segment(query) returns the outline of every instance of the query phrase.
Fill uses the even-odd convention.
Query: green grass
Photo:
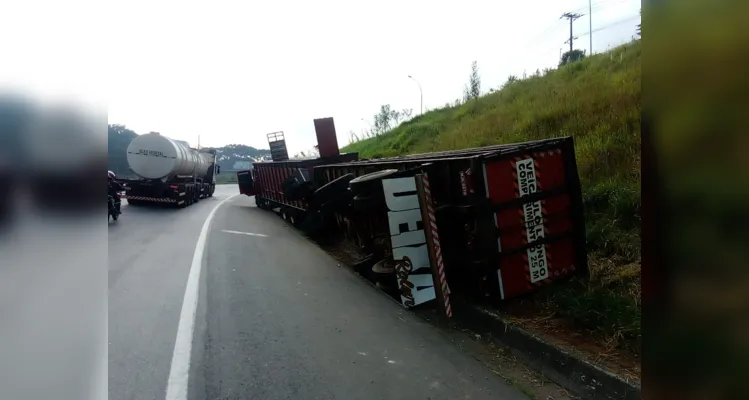
[[[513,83],[499,91],[458,106],[433,110],[400,125],[388,133],[352,144],[342,149],[347,152],[359,152],[360,156],[371,158],[508,143],[564,136],[574,136],[577,162],[582,185],[591,273],[590,281],[563,285],[547,297],[547,305],[556,313],[597,334],[618,337],[623,345],[639,348],[640,334],[640,293],[639,288],[640,242],[640,174],[641,44],[637,41],[560,68],[539,77],[533,77]]]
[[[220,174],[216,176],[216,184],[222,184],[237,183],[237,179],[235,173],[231,174]]]

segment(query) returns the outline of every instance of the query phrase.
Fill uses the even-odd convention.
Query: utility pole
[[[560,19],[565,19],[563,18],[569,19],[570,23],[570,36],[568,41],[570,45],[570,53],[573,49],[573,40],[578,38],[573,36],[573,21],[583,16],[583,14],[571,13],[564,13]],[[567,41],[564,42],[567,43]]]
[[[592,27],[592,0],[589,0],[589,39],[590,41],[589,56],[593,56],[592,41],[593,32]]]
[[[408,77],[416,82],[419,88],[420,92],[420,115],[424,114],[423,113],[423,92],[420,83],[414,78],[410,75],[408,75]]]

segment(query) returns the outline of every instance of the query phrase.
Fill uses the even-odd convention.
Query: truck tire
[[[387,169],[385,170],[378,171],[360,176],[350,181],[349,183],[352,193],[356,195],[361,194],[375,192],[381,190],[381,180],[399,172],[397,169]]]
[[[344,192],[348,189],[350,181],[354,180],[354,175],[349,173],[342,176],[330,182],[316,190],[314,194],[314,199],[318,204],[322,204],[326,203]]]
[[[299,183],[299,182],[297,178],[293,176],[289,176],[282,181],[281,186],[282,192],[286,192],[290,188],[295,185]]]
[[[312,182],[302,182],[294,184],[287,188],[284,192],[284,197],[288,200],[293,201],[307,199],[314,191]]]

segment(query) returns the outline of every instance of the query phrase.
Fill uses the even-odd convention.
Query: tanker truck
[[[213,195],[215,189],[216,177],[221,168],[216,164],[216,151],[212,149],[192,149],[187,142],[172,139],[155,132],[138,136],[132,140],[127,149],[127,162],[131,170],[141,178],[137,179],[119,179],[125,190],[124,197],[130,205],[153,204],[167,204],[182,208]]]

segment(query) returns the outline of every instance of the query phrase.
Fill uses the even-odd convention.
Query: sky
[[[586,14],[574,22],[575,48],[589,50],[588,0],[489,0],[267,1],[237,0],[187,1],[131,0],[117,3],[85,0],[55,1],[24,0],[8,6],[0,16],[0,49],[5,64],[0,69],[0,85],[38,94],[47,99],[71,99],[93,110],[108,112],[108,122],[122,124],[139,133],[156,131],[173,138],[215,147],[236,143],[267,149],[266,133],[284,131],[290,154],[305,150],[316,144],[313,118],[334,117],[340,146],[347,144],[350,130],[359,134],[369,127],[381,104],[420,111],[419,85],[407,75],[411,75],[422,85],[424,110],[440,107],[460,97],[474,59],[478,64],[484,92],[501,85],[510,76],[558,65],[559,53],[568,49],[569,21],[559,19],[565,11]],[[593,0],[593,53],[598,53],[631,40],[639,20],[639,0]]]

